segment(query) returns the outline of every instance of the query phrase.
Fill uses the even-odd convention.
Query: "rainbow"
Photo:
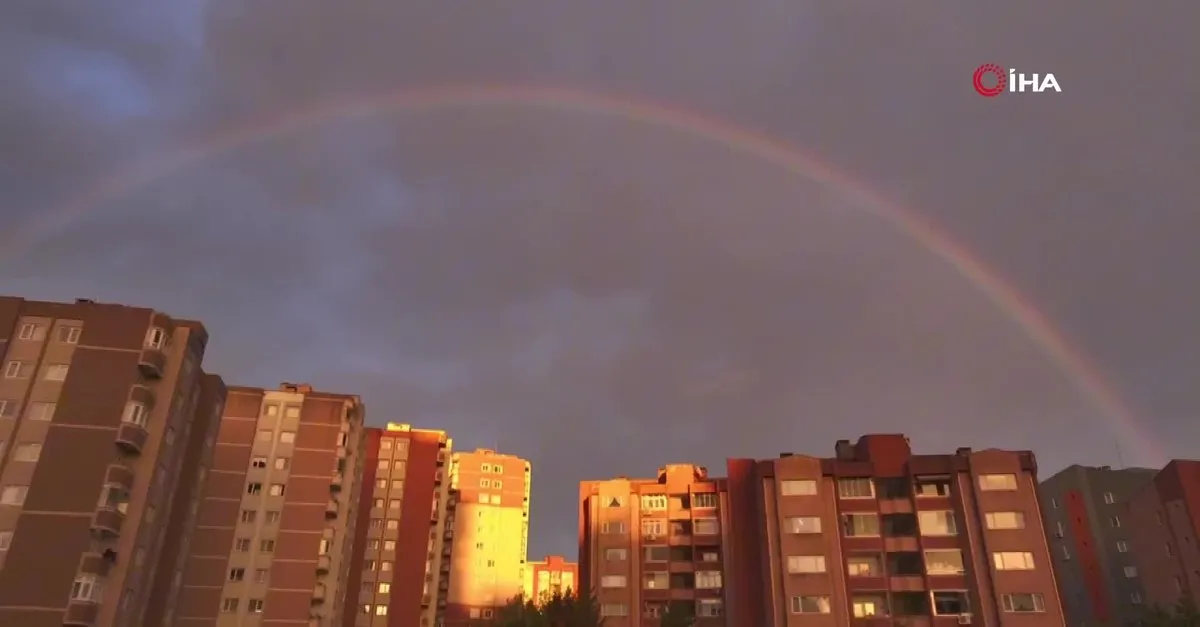
[[[23,254],[31,245],[88,212],[204,161],[231,151],[316,127],[329,122],[390,113],[414,113],[463,108],[498,107],[542,108],[615,118],[704,140],[736,154],[765,162],[788,172],[836,188],[857,206],[885,221],[933,255],[951,266],[1021,329],[1069,379],[1110,424],[1117,436],[1131,441],[1140,457],[1159,462],[1167,457],[1162,447],[1142,429],[1134,411],[1085,355],[1064,338],[1062,333],[1024,296],[962,246],[917,213],[891,201],[879,193],[794,146],[758,132],[682,108],[639,98],[565,87],[466,84],[412,87],[318,106],[240,126],[206,138],[174,152],[154,158],[99,182],[61,205],[42,212],[29,224],[0,236],[0,262]]]

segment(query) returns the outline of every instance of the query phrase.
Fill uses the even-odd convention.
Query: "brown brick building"
[[[569,561],[563,556],[551,555],[542,560],[528,562],[525,570],[524,593],[524,598],[540,603],[556,594],[568,595],[579,591],[579,569],[577,563]]]
[[[1019,613],[1021,625],[1062,627],[1064,621],[1039,507],[1034,456],[1027,452],[960,449],[953,455],[912,455],[907,439],[900,435],[874,435],[838,443],[833,459],[788,454],[772,460],[729,459],[727,479],[710,479],[702,468],[686,465],[666,466],[655,480],[585,482],[581,487],[580,567],[583,587],[595,589],[611,627],[646,624],[670,601],[697,614],[696,626],[887,625],[895,618],[914,626],[1007,624]]]
[[[308,385],[283,384],[276,390],[230,386],[209,471],[205,475],[197,519],[189,542],[181,589],[174,607],[174,627],[218,627],[256,624],[325,627],[339,624],[345,613],[344,601],[351,568],[351,551],[361,489],[364,407],[356,396],[316,392]]]
[[[1140,576],[1146,603],[1171,606],[1185,596],[1200,600],[1200,460],[1174,460],[1164,467],[1153,480],[1130,498],[1125,515],[1130,550],[1137,565],[1135,573]]]
[[[165,610],[179,583],[171,577],[180,556],[179,535],[192,524],[198,460],[202,463],[225,392],[220,379],[200,371],[208,335],[199,323],[175,319],[154,310],[80,300],[70,304],[28,301],[0,296],[0,578],[0,626],[57,627],[61,625],[131,627],[152,624]]]
[[[356,513],[357,521],[348,586],[352,606],[348,607],[343,625],[361,627],[431,627],[439,623],[446,606],[448,584],[450,539],[454,522],[454,496],[449,487],[448,469],[453,441],[442,431],[416,429],[407,424],[390,423],[383,429],[368,429],[364,448],[363,495]]]

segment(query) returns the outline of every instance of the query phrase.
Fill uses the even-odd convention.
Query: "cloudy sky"
[[[909,433],[919,451],[945,451],[957,446],[1033,448],[1048,472],[1069,464],[1156,463],[1160,455],[1195,457],[1200,440],[1200,256],[1196,172],[1200,171],[1200,45],[1192,36],[1200,5],[1183,0],[1149,3],[1019,0],[1001,3],[774,0],[725,0],[242,2],[215,0],[5,0],[0,9],[0,292],[50,299],[85,297],[145,305],[206,322],[213,335],[207,367],[232,383],[271,386],[285,379],[363,395],[373,422],[402,421],[451,431],[459,447],[495,447],[529,458],[534,468],[532,553],[574,553],[576,483],[583,478],[650,474],[661,463],[695,460],[720,473],[726,457],[830,452],[835,440],[874,431]],[[466,84],[558,86],[650,100],[737,125],[798,147],[933,222],[1015,286],[1082,351],[1137,413],[1140,431],[1158,445],[1140,445],[1015,323],[956,270],[877,215],[852,189],[793,172],[693,133],[562,107],[492,103],[328,118],[202,157],[186,151],[221,133],[340,102],[372,100],[400,89]],[[971,72],[984,62],[1056,75],[1064,93],[983,98],[971,91]],[[193,157],[71,214],[61,212],[80,194],[183,153]]]

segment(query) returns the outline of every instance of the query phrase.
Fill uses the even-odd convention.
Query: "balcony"
[[[127,454],[136,455],[140,455],[145,445],[148,438],[148,432],[143,426],[132,423],[122,422],[116,435],[115,442],[118,448]]]
[[[166,355],[161,349],[152,347],[146,347],[139,353],[138,364],[138,368],[142,375],[145,379],[157,380],[162,378],[166,364]]]
[[[115,536],[119,534],[125,518],[124,513],[112,507],[106,506],[102,506],[94,513],[91,524],[91,530],[101,536]]]
[[[326,597],[326,592],[324,584],[318,584],[314,586],[312,597],[312,603],[316,604],[320,604],[324,602]]]
[[[331,499],[327,503],[325,511],[326,518],[336,518],[339,513],[338,505],[335,500]]]
[[[63,623],[64,627],[68,626],[79,627],[91,627],[96,624],[99,612],[99,606],[95,603],[83,601],[72,601],[68,606],[63,619]]]
[[[331,567],[331,557],[327,554],[323,554],[318,556],[316,569],[318,573],[328,573]]]
[[[105,479],[105,484],[112,486],[118,486],[127,490],[132,489],[135,477],[133,471],[129,468],[123,465],[117,464],[110,464],[107,468]]]
[[[336,450],[336,455],[337,459],[346,459],[348,455],[347,447],[343,446],[339,446]]]
[[[106,576],[111,568],[116,558],[116,553],[110,550],[103,552],[89,552],[84,554],[79,571],[83,575],[93,575],[101,578]]]
[[[343,487],[343,479],[340,473],[334,473],[331,477],[330,488],[332,491],[337,492],[341,491]]]

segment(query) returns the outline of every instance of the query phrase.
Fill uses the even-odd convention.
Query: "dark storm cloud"
[[[578,479],[651,472],[662,462],[693,460],[719,467],[725,455],[772,455],[785,449],[824,454],[835,439],[870,431],[906,431],[925,451],[966,445],[1038,448],[1046,465],[1114,462],[1115,433],[1037,346],[956,273],[838,192],[699,140],[624,122],[563,112],[473,109],[337,121],[215,157],[106,204],[0,268],[0,291],[57,299],[85,296],[138,303],[205,320],[213,332],[209,366],[236,383],[271,385],[285,378],[363,394],[374,418],[449,429],[462,447],[498,447],[532,459],[535,479],[533,551],[571,552]],[[904,5],[873,2],[502,2],[156,2],[92,3],[16,0],[0,6],[0,184],[3,228],[13,229],[98,178],[216,131],[317,104],[422,84],[466,81],[569,84],[654,98],[709,112],[803,145],[939,222],[1007,274],[1107,370],[1172,455],[1195,456],[1200,305],[1195,297],[1197,210],[1188,175],[1200,164],[1197,79],[1186,63],[1200,56],[1186,29],[1199,18],[1191,5],[1162,3],[1134,11],[1121,2]],[[1065,94],[984,100],[970,92],[968,74],[983,61],[1058,75]]]

